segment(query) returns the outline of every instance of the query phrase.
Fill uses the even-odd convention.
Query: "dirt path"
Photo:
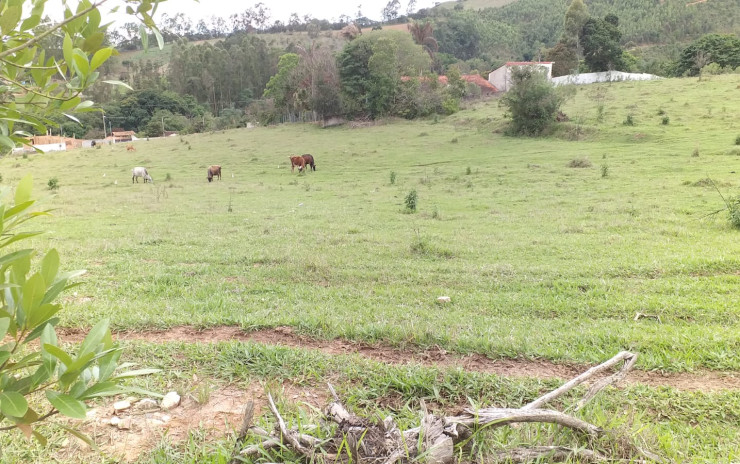
[[[442,349],[430,350],[406,350],[380,345],[370,345],[338,339],[332,340],[321,340],[295,334],[289,326],[246,332],[237,327],[226,326],[199,330],[187,325],[161,331],[133,332],[119,332],[114,335],[119,340],[133,340],[159,343],[168,342],[208,343],[234,340],[316,350],[329,354],[357,354],[376,361],[395,365],[412,364],[445,367],[460,367],[468,371],[490,373],[508,377],[525,377],[569,379],[583,372],[590,366],[579,364],[557,364],[543,360],[491,359],[479,354],[463,355],[448,353]],[[703,370],[691,373],[662,373],[643,371],[632,371],[627,378],[628,382],[645,384],[652,387],[667,386],[686,391],[740,390],[740,372],[723,372]],[[63,341],[80,342],[87,331],[68,329],[58,329]]]

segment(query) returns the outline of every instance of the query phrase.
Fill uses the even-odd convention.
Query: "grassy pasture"
[[[308,125],[290,125],[135,142],[135,153],[119,146],[0,159],[3,187],[15,185],[25,173],[32,172],[44,205],[55,213],[35,224],[52,232],[36,240],[37,246],[59,248],[66,269],[88,268],[82,285],[66,296],[62,325],[86,328],[102,317],[110,317],[117,329],[144,329],[186,324],[204,325],[231,324],[249,328],[288,325],[305,334],[413,346],[437,344],[450,351],[485,353],[492,357],[539,357],[561,361],[596,362],[626,348],[641,352],[640,368],[678,371],[702,368],[738,371],[740,342],[737,297],[740,269],[738,234],[722,214],[700,219],[723,203],[706,178],[713,179],[725,195],[737,195],[740,169],[740,92],[738,75],[699,81],[691,79],[581,87],[564,109],[570,119],[549,138],[521,139],[502,136],[505,119],[495,99],[438,121],[389,121],[370,127],[322,129]],[[193,374],[218,384],[260,382],[274,389],[287,382],[319,389],[330,378],[352,407],[370,414],[397,414],[402,426],[417,421],[418,397],[429,399],[434,409],[449,409],[470,399],[479,403],[518,406],[555,385],[552,381],[508,379],[461,371],[384,365],[354,356],[332,356],[301,350],[232,342],[213,344],[127,342],[127,359],[164,369],[161,375],[136,380],[140,386],[158,391],[197,389]],[[632,385],[624,390],[608,390],[578,416],[602,426],[619,430],[676,462],[729,463],[738,460],[740,403],[738,392],[691,393]],[[197,430],[184,445],[169,445],[167,440],[139,462],[224,462],[232,447],[228,440],[206,444]],[[0,462],[49,462],[55,456],[15,434],[2,434]],[[527,426],[491,434],[487,446],[536,441],[547,428]],[[313,153],[318,171],[300,174],[289,171],[289,154]],[[131,184],[130,168],[147,165],[156,184]],[[410,190],[418,191],[419,205],[416,214],[404,212],[404,199]],[[222,164],[224,179],[208,184],[205,178],[208,164]],[[573,159],[589,159],[591,168],[567,167]],[[43,190],[51,177],[58,177],[59,191]],[[661,317],[633,321],[636,311]],[[55,450],[66,437],[58,433],[50,440]],[[452,304],[437,305],[439,295],[450,295]],[[574,437],[564,434],[558,443],[572,446]],[[302,415],[289,406],[292,421]],[[630,114],[635,125],[622,124]]]
[[[236,324],[248,328],[287,325],[314,336],[417,345],[438,344],[448,350],[506,357],[526,356],[593,363],[626,348],[641,352],[640,368],[678,371],[699,368],[734,370],[740,369],[737,291],[740,275],[738,232],[730,228],[723,214],[699,219],[723,205],[719,194],[701,180],[712,177],[726,196],[737,193],[740,164],[735,138],[740,133],[738,76],[729,76],[708,81],[680,80],[580,88],[565,109],[571,120],[552,138],[523,139],[500,136],[504,116],[494,100],[434,123],[395,121],[370,127],[323,129],[308,125],[291,125],[136,142],[136,152],[127,152],[124,145],[0,160],[4,184],[13,185],[25,172],[33,173],[38,187],[57,176],[61,189],[43,193],[45,206],[56,210],[43,226],[51,230],[37,245],[58,247],[67,267],[89,269],[76,296],[68,296],[63,325],[84,326],[108,316],[119,330],[184,325]],[[290,173],[289,154],[314,153],[317,172]],[[156,184],[131,184],[130,168],[146,165]],[[205,178],[207,164],[223,164],[224,180],[208,184]],[[412,188],[418,192],[419,212],[406,215],[403,199]],[[569,168],[569,161],[588,157],[592,168]],[[603,122],[598,123],[594,100],[603,102]],[[439,307],[436,297],[449,294],[453,304]],[[661,318],[632,320],[638,311]],[[632,113],[635,126],[621,124]],[[660,109],[671,119],[663,126]]]

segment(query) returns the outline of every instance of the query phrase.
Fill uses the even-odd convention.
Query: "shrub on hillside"
[[[540,134],[554,122],[563,100],[562,96],[548,81],[544,73],[531,67],[512,68],[511,78],[513,87],[502,99],[502,103],[508,108],[512,122],[508,131],[513,134],[535,136]]]

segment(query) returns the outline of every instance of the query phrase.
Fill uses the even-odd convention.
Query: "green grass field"
[[[0,159],[3,186],[12,186],[30,171],[44,206],[55,211],[35,226],[52,231],[35,242],[38,247],[57,247],[66,269],[88,269],[75,293],[66,295],[62,326],[87,327],[107,316],[117,330],[162,328],[187,324],[197,326],[236,325],[248,329],[289,325],[301,334],[418,348],[436,345],[453,352],[484,354],[492,358],[540,358],[559,362],[598,363],[625,349],[640,352],[639,370],[740,370],[740,305],[736,302],[740,273],[740,230],[731,229],[725,212],[704,217],[725,206],[709,177],[726,197],[739,194],[740,180],[740,76],[579,87],[564,109],[569,118],[550,137],[534,139],[504,137],[504,111],[493,99],[438,121],[383,121],[373,126],[324,129],[310,125],[289,125],[137,141],[135,152],[126,152],[125,145]],[[664,453],[693,462],[732,462],[740,448],[740,398],[737,391],[693,394],[633,387],[626,392],[613,392],[588,414],[640,410]],[[258,372],[232,371],[240,363],[217,350],[218,368],[208,364],[214,354],[194,354],[195,348],[131,343],[136,359],[206,372],[220,379],[279,378],[273,363]],[[290,172],[289,154],[313,153],[317,172]],[[370,379],[344,372],[345,391],[368,392]],[[131,184],[131,167],[146,165],[156,184]],[[468,380],[457,378],[443,397],[464,398]],[[207,183],[206,166],[222,164],[224,180]],[[531,397],[542,387],[514,380],[512,389]],[[406,212],[404,199],[412,189],[418,193],[418,212]],[[570,161],[587,157],[592,167],[572,168]],[[59,190],[43,190],[51,177],[58,177]],[[329,370],[307,374],[319,385]],[[391,386],[408,399],[418,391]],[[451,296],[451,305],[436,304],[440,295]],[[483,397],[485,389],[477,386],[468,396]],[[506,397],[505,403],[522,403],[522,396]],[[415,374],[395,367],[392,376]],[[637,312],[660,317],[634,319]],[[183,462],[171,457],[154,462]]]

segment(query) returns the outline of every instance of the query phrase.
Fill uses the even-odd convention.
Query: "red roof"
[[[460,76],[462,80],[478,85],[481,89],[486,90],[490,92],[498,92],[498,89],[485,79],[476,73],[471,75],[462,75]],[[414,79],[418,79],[423,82],[428,80],[428,78],[424,76],[419,78],[416,78],[408,76],[402,76],[401,80],[405,82]],[[448,77],[443,75],[438,77],[438,82],[444,85],[448,85]]]
[[[507,62],[506,65],[508,66],[512,66],[512,65],[516,66],[525,65],[546,64],[551,64],[555,62]]]

